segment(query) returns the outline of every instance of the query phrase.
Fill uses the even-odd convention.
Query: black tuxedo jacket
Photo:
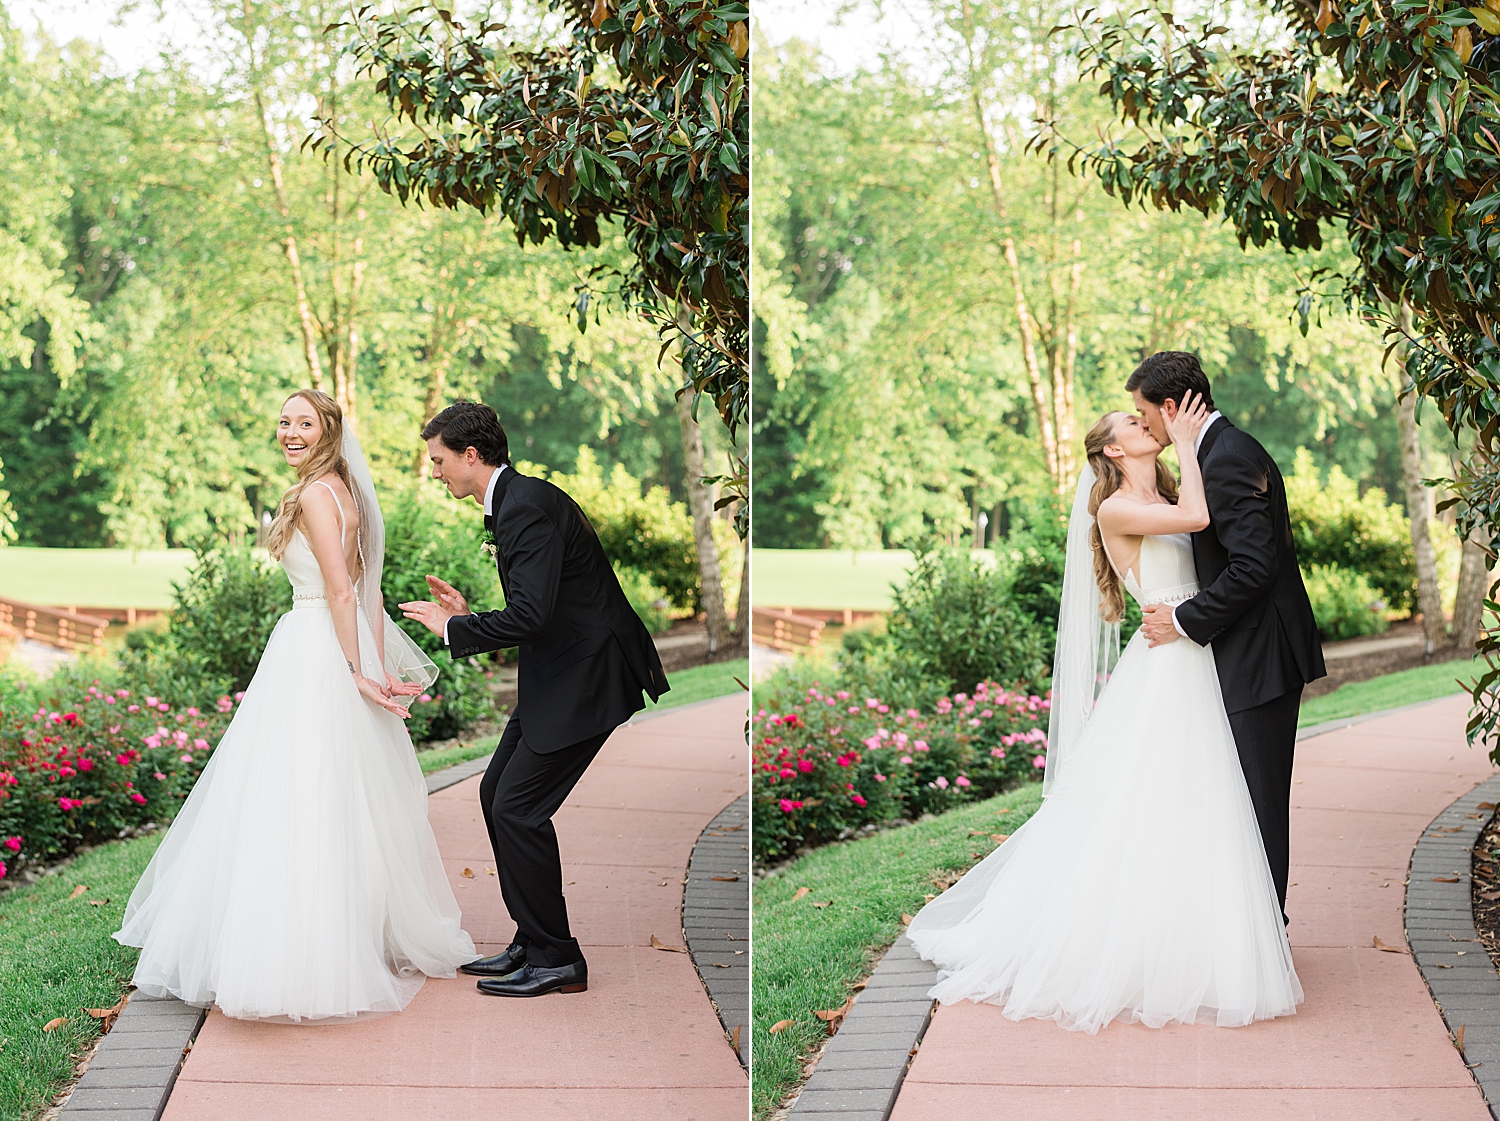
[[[1273,460],[1254,438],[1221,417],[1207,430],[1198,452],[1211,520],[1209,527],[1191,536],[1201,592],[1176,608],[1176,619],[1188,636],[1201,645],[1212,645],[1227,713],[1234,713],[1261,705],[1326,674],[1316,623],[1298,567],[1283,480]]]
[[[505,597],[504,609],[452,618],[447,626],[451,656],[460,658],[509,647],[519,647],[517,715],[524,709],[525,739],[531,749],[545,755],[613,729],[643,707],[642,690],[654,700],[669,689],[653,639],[625,597],[588,517],[567,494],[553,484],[506,468],[494,487],[493,514],[485,523],[495,537],[497,566]]]

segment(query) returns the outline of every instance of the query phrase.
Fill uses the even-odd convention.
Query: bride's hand
[[[355,681],[359,692],[369,700],[379,706],[405,719],[409,717],[409,712],[391,699],[385,689],[374,681],[362,675],[356,675]]]
[[[387,671],[384,675],[385,679],[385,690],[388,695],[401,696],[419,696],[423,691],[422,685],[403,681]]]
[[[1210,413],[1201,396],[1195,392],[1186,396],[1173,418],[1166,422],[1168,432],[1175,444],[1183,446],[1191,446],[1203,428]]]

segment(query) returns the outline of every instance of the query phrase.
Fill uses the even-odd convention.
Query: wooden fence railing
[[[102,645],[108,621],[100,618],[78,614],[61,609],[37,606],[0,597],[0,624],[7,624],[15,628],[21,638],[29,639],[69,650]]]
[[[818,646],[821,632],[825,624],[820,620],[796,614],[786,610],[767,608],[754,608],[752,612],[752,637],[756,642],[774,649],[785,650],[814,648]]]

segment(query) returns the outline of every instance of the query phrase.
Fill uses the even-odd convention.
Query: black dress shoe
[[[587,962],[581,961],[559,967],[549,967],[527,964],[511,975],[501,978],[484,978],[477,983],[477,990],[488,995],[516,997],[535,997],[553,992],[568,993],[587,991]]]
[[[458,967],[461,972],[471,975],[486,977],[499,977],[514,973],[526,964],[526,947],[519,943],[512,943],[506,950],[498,954],[476,960]]]

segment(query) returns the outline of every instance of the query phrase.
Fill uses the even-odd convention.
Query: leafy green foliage
[[[135,630],[127,638],[127,663],[134,666],[170,662],[177,684],[161,691],[185,704],[200,698],[203,690],[216,694],[246,689],[279,617],[291,608],[291,589],[281,569],[256,557],[249,549],[199,544],[195,551],[197,561],[182,584],[174,583],[174,606],[167,631]]]
[[[749,110],[745,78],[749,10],[737,0],[620,0],[551,0],[566,29],[567,43],[528,52],[500,40],[501,24],[481,22],[470,30],[442,8],[425,5],[370,19],[363,8],[355,20],[351,51],[396,115],[420,134],[409,138],[380,134],[354,148],[344,165],[369,169],[384,190],[436,206],[496,210],[512,220],[519,241],[539,244],[552,237],[565,247],[599,245],[601,220],[621,220],[632,257],[622,276],[623,295],[670,339],[680,338],[693,392],[712,398],[733,438],[748,415],[748,340]],[[587,324],[591,292],[587,284],[578,290],[576,308],[580,330]]]
[[[987,559],[973,558],[961,552],[933,550],[921,553],[906,582],[895,591],[886,637],[895,656],[945,685],[945,690],[972,691],[981,681],[1032,682],[1045,679],[1050,653],[1050,636],[1011,599],[1008,573]]]
[[[636,569],[615,564],[614,572],[627,599],[652,635],[663,633],[670,628],[671,622],[665,590],[652,582],[648,576]]]
[[[1416,573],[1409,522],[1400,507],[1388,503],[1383,489],[1371,488],[1361,496],[1357,485],[1335,464],[1324,478],[1305,449],[1298,452],[1293,473],[1284,478],[1298,561],[1303,566],[1334,566],[1367,582],[1392,610],[1411,611],[1416,604]]]
[[[1319,632],[1324,641],[1336,641],[1384,632],[1388,624],[1383,612],[1384,600],[1365,574],[1347,569],[1335,564],[1311,564],[1303,569],[1302,574]]]

